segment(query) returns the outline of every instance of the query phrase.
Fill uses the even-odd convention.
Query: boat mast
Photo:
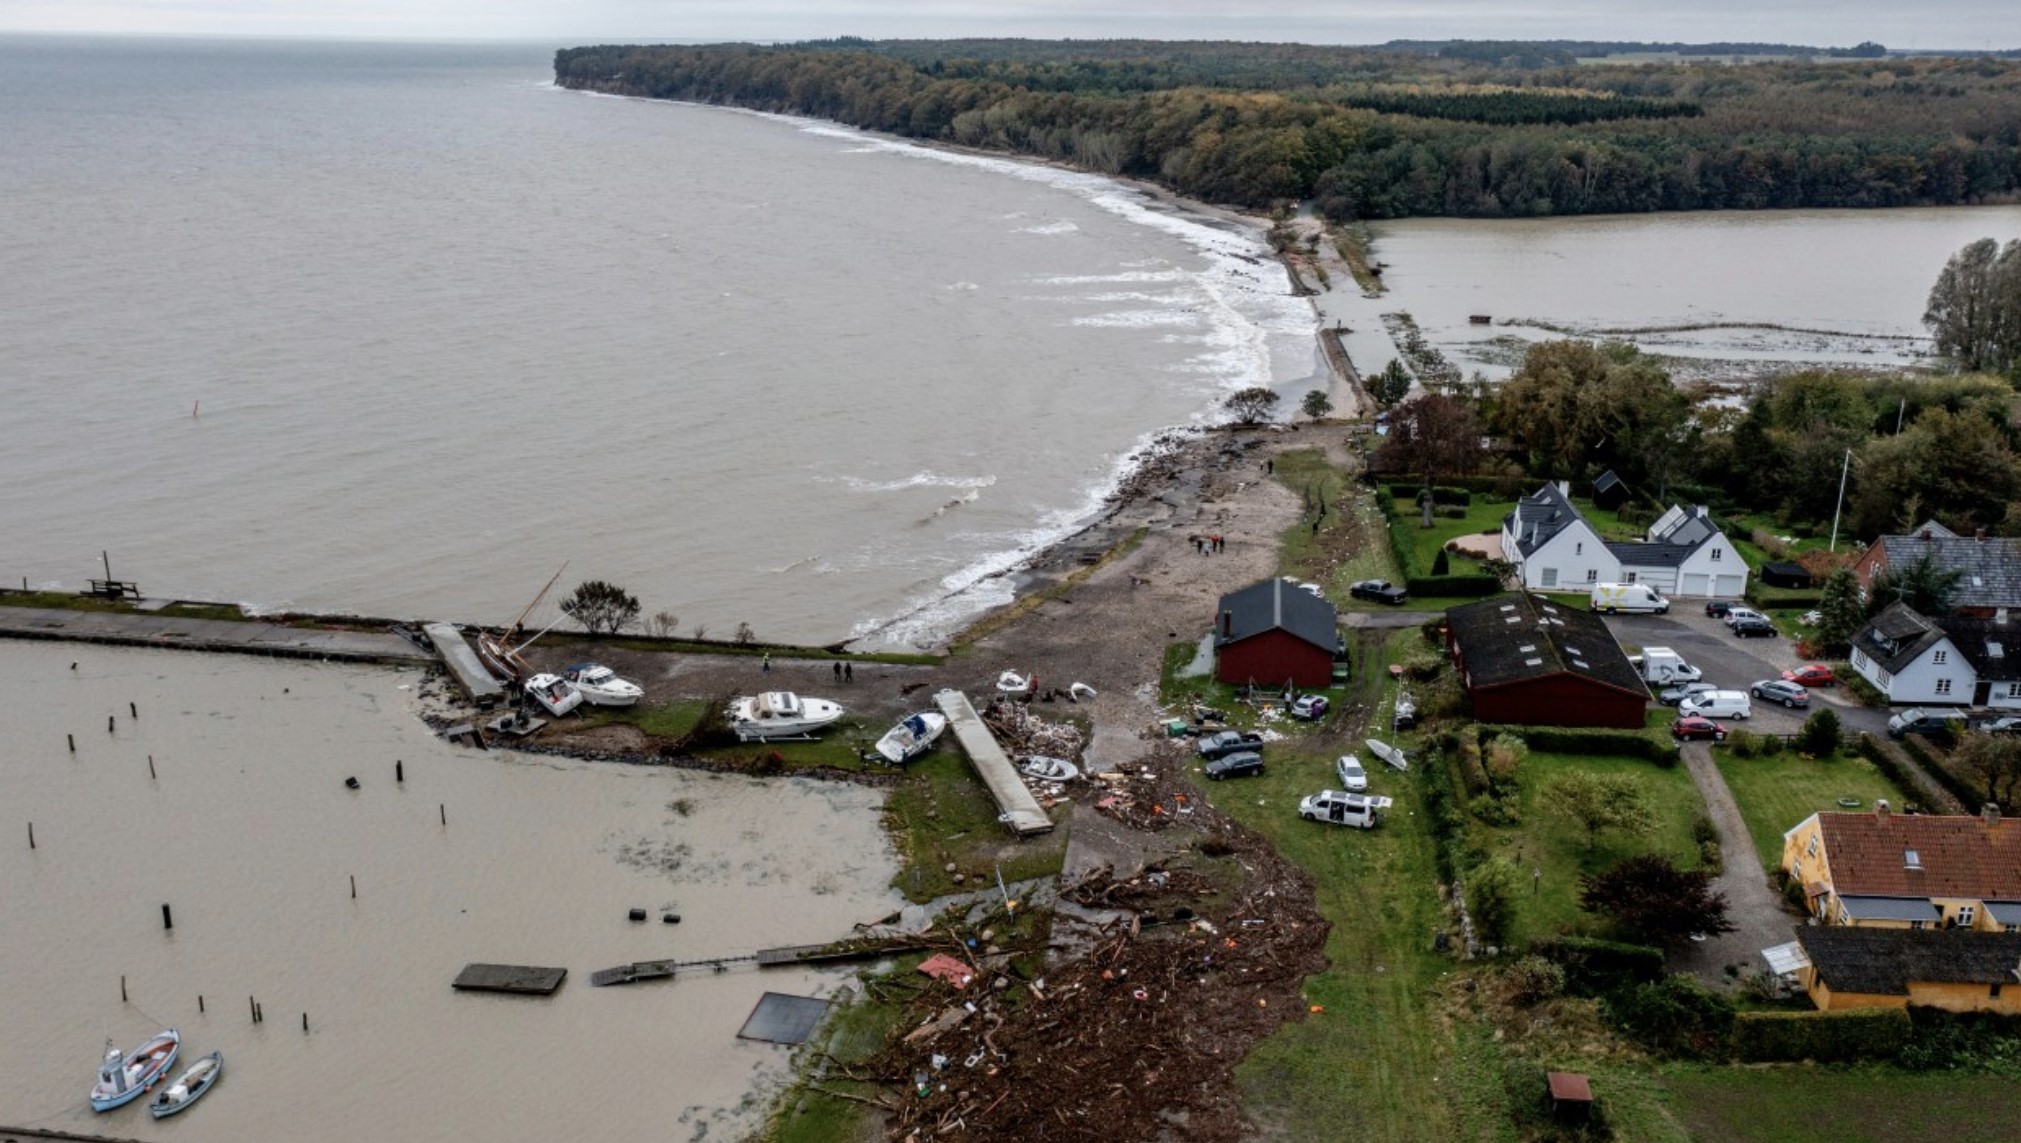
[[[507,631],[516,631],[520,629],[525,619],[539,604],[558,581],[568,565],[568,560],[561,567],[519,615],[509,627]]]

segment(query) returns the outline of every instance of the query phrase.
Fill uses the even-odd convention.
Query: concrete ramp
[[[498,681],[483,665],[476,652],[453,624],[437,622],[424,625],[424,630],[449,669],[480,709],[488,709],[504,698],[504,690]]]
[[[935,700],[977,772],[999,807],[999,820],[1021,837],[1050,832],[1054,826],[965,694],[951,689],[937,692]]]

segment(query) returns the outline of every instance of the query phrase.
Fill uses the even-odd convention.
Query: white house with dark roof
[[[1503,522],[1502,539],[1505,556],[1518,564],[1523,586],[1532,590],[1585,591],[1598,582],[1646,583],[1665,596],[1708,597],[1739,597],[1746,585],[1747,567],[1704,507],[1672,507],[1647,529],[1643,541],[1605,542],[1571,503],[1562,484],[1549,484],[1522,500]]]
[[[2002,615],[1991,619],[1964,615],[1931,620],[1899,601],[1881,612],[1852,638],[1850,661],[1855,670],[1895,704],[1966,705],[2021,710],[2021,624]]]

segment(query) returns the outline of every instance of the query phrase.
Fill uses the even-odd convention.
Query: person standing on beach
[[[761,657],[761,673],[770,673],[770,660],[769,651]]]
[[[853,663],[843,663],[842,669],[844,680],[848,682],[853,682]]]
[[[836,681],[840,682],[843,672],[843,667],[841,661],[834,661],[832,665],[833,674]]]

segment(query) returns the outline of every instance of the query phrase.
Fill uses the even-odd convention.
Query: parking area
[[[1647,646],[1667,646],[1704,672],[1704,678],[1724,689],[1747,690],[1754,682],[1780,677],[1781,671],[1805,662],[1797,657],[1794,643],[1786,638],[1742,638],[1733,634],[1721,620],[1704,615],[1703,601],[1679,599],[1669,615],[1617,615],[1605,617],[1610,630],[1630,653]],[[1821,703],[1831,705],[1849,730],[1885,731],[1887,712],[1859,706],[1839,687],[1812,688],[1813,707]],[[1771,733],[1794,733],[1809,711],[1794,711],[1756,699],[1748,728]]]

